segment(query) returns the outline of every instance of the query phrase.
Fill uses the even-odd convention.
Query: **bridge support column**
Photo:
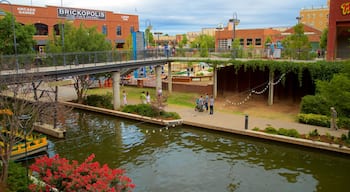
[[[117,72],[113,72],[112,76],[113,80],[113,85],[112,83],[113,89],[113,104],[114,110],[118,110],[119,109],[121,105],[120,100],[120,73],[119,71]]]
[[[168,62],[168,78],[167,76],[168,84],[168,91],[170,95],[172,92],[172,68],[171,70],[172,66],[171,68],[171,62]]]
[[[161,72],[161,67],[162,66],[158,65],[155,67],[156,81],[156,91],[159,91],[157,90],[162,89],[162,85]]]
[[[213,71],[213,97],[216,98],[217,98],[217,68],[218,67],[214,66]]]
[[[270,69],[269,76],[269,89],[268,100],[268,104],[269,106],[273,105],[274,88],[274,84],[273,86],[274,80],[274,72],[271,70]]]

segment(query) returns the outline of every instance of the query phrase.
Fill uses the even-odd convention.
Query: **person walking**
[[[146,95],[146,103],[149,104],[151,103],[151,98],[149,93],[147,90]]]
[[[334,107],[332,107],[330,108],[331,112],[331,120],[330,125],[331,127],[329,128],[337,130],[338,128],[336,121],[337,117],[337,112]]]
[[[147,103],[146,100],[146,96],[144,91],[143,90],[140,96],[140,99],[142,104],[146,104]]]
[[[212,95],[211,96],[209,100],[209,106],[210,110],[209,114],[212,115],[213,115],[214,109],[214,99]]]
[[[209,100],[209,95],[206,93],[204,100],[204,105],[206,109],[207,112],[209,108],[208,106]]]
[[[123,105],[126,106],[127,104],[127,95],[125,90],[124,89],[122,93],[123,101]]]

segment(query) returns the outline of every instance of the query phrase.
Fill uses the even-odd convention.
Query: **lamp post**
[[[218,41],[218,48],[217,48],[219,52],[220,50],[220,30],[221,32],[223,28],[223,24],[221,23],[217,25],[219,26],[216,27],[216,29],[218,33],[218,39],[217,37]]]
[[[12,22],[13,38],[14,44],[15,60],[16,71],[18,74],[19,68],[18,57],[17,48],[16,35],[15,26],[15,22],[12,4],[9,1],[5,0],[0,0],[0,3],[3,3],[4,2],[9,4],[11,9],[12,17]],[[0,15],[7,15],[2,11],[0,10]]]
[[[152,29],[151,21],[148,19],[146,19],[145,24],[147,30],[148,28],[146,39],[147,37],[146,45],[148,49],[149,46],[150,32]]]
[[[229,18],[229,22],[232,22],[233,26],[233,33],[232,46],[231,44],[233,51],[233,58],[235,58],[236,54],[235,55],[235,50],[234,50],[235,48],[233,47],[235,39],[235,34],[236,30],[235,32],[236,24],[237,26],[240,22],[240,21],[237,16],[237,13],[235,12],[234,11],[233,16],[230,20]]]
[[[157,47],[156,52],[157,50],[156,56],[158,57],[159,41],[159,35],[164,34],[161,32],[154,32],[155,35],[157,35],[157,44],[156,42]]]
[[[21,115],[17,118],[19,119],[21,123],[20,123],[21,127],[24,131],[24,136],[25,136],[24,140],[25,144],[25,153],[26,169],[26,181],[27,185],[29,184],[28,181],[28,174],[29,176],[28,170],[28,166],[27,149],[27,127],[26,125],[28,121],[31,117],[30,115]],[[24,122],[24,124],[23,126],[22,122]]]

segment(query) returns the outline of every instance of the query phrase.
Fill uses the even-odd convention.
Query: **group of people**
[[[150,95],[148,91],[144,92],[146,91],[142,91],[141,96],[140,94],[141,103],[144,104],[150,104],[151,103],[151,99]]]
[[[213,115],[214,109],[214,99],[212,95],[211,94],[210,98],[208,94],[205,94],[204,98],[202,95],[198,98],[197,97],[196,102],[195,111],[203,112],[204,110],[208,111],[209,109],[209,114],[212,115]]]

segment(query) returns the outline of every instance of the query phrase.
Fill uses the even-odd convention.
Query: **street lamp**
[[[223,24],[221,23],[217,25],[219,26],[216,27],[216,29],[218,33],[218,39],[217,37],[218,41],[218,51],[220,51],[220,46],[221,48],[220,43],[220,31],[224,30],[223,29]]]
[[[146,19],[145,24],[147,30],[148,28],[146,39],[147,37],[147,42],[146,40],[147,44],[147,49],[149,46],[150,32],[152,29],[151,21],[148,19]]]
[[[0,0],[0,3],[3,3],[4,2],[9,4],[11,9],[12,17],[12,23],[13,37],[14,45],[15,59],[16,71],[18,74],[19,68],[18,58],[17,47],[16,37],[15,26],[15,22],[12,4],[9,1],[5,0]],[[0,16],[4,16],[6,15],[5,12],[4,12],[0,10]]]
[[[237,26],[240,22],[240,21],[237,16],[237,14],[235,11],[233,14],[233,18],[228,20],[230,21],[228,22],[232,22],[233,26],[233,33],[232,46],[231,44],[233,51],[233,58],[235,58],[235,51],[233,45],[234,45],[235,37],[235,30],[236,24]]]
[[[27,185],[29,184],[28,181],[28,174],[29,176],[28,170],[28,166],[27,149],[27,128],[26,123],[27,125],[28,121],[31,117],[30,115],[21,115],[17,118],[19,119],[21,123],[20,123],[21,127],[24,131],[24,136],[25,136],[24,140],[25,144],[25,153],[26,169],[26,181]],[[23,121],[24,123],[23,125],[22,123]]]
[[[154,32],[155,35],[157,35],[157,40],[158,38],[156,45],[159,44],[159,35],[162,35],[164,33],[160,32]],[[157,52],[156,56],[158,57],[158,53],[159,45],[158,45],[156,50]]]

